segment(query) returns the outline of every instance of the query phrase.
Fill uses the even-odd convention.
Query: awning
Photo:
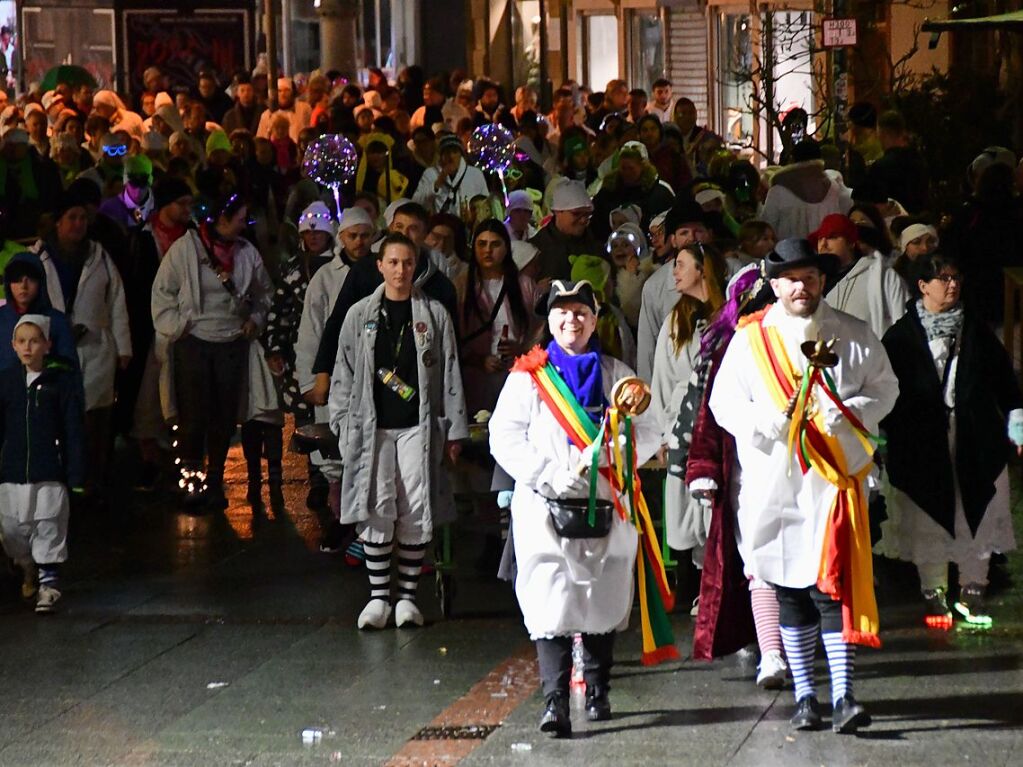
[[[966,31],[984,29],[1011,29],[1023,31],[1023,11],[1017,11],[997,15],[973,18],[938,20],[925,20],[921,28],[925,32],[960,31]]]

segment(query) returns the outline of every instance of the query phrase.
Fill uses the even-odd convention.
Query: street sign
[[[857,42],[857,23],[855,18],[827,18],[822,20],[823,46],[827,48],[856,46]]]

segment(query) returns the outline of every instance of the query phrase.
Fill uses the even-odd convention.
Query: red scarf
[[[154,237],[156,241],[161,258],[178,239],[183,236],[186,230],[185,226],[176,224],[166,225],[162,222],[158,214],[154,212],[150,219]]]
[[[200,233],[203,241],[214,257],[214,263],[220,270],[229,274],[233,273],[234,260],[237,248],[237,241],[227,241],[213,237],[207,225],[203,224],[200,229]]]

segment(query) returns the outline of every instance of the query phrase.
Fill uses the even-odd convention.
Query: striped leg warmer
[[[855,645],[844,643],[841,632],[822,632],[822,637],[830,671],[833,702],[836,702],[847,694],[852,694],[852,677],[855,665]]]
[[[793,678],[795,686],[795,697],[797,702],[808,696],[817,696],[813,676],[813,668],[818,628],[815,624],[810,626],[793,627],[781,626],[780,630],[787,659]]]
[[[370,585],[370,599],[379,599],[389,603],[390,599],[391,560],[393,547],[393,540],[382,544],[364,543],[365,563]]]
[[[425,554],[426,544],[408,544],[398,543],[398,600],[407,600],[415,602],[417,589]],[[369,549],[367,545],[367,562]]]

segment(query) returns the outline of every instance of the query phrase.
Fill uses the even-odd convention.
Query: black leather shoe
[[[556,738],[571,738],[572,730],[569,708],[569,699],[566,693],[559,692],[549,695],[546,700],[545,708],[540,721],[540,730],[550,736]]]
[[[800,730],[819,730],[822,726],[822,722],[819,703],[815,696],[810,695],[803,698],[798,702],[796,711],[790,722],[793,728]]]
[[[852,695],[846,694],[834,706],[832,720],[832,728],[835,733],[848,734],[854,733],[861,727],[868,727],[871,723],[871,718],[863,706],[857,703]]]
[[[585,709],[589,721],[606,721],[612,719],[612,713],[608,695],[609,691],[609,687],[596,685],[592,687],[588,686],[586,690]]]

